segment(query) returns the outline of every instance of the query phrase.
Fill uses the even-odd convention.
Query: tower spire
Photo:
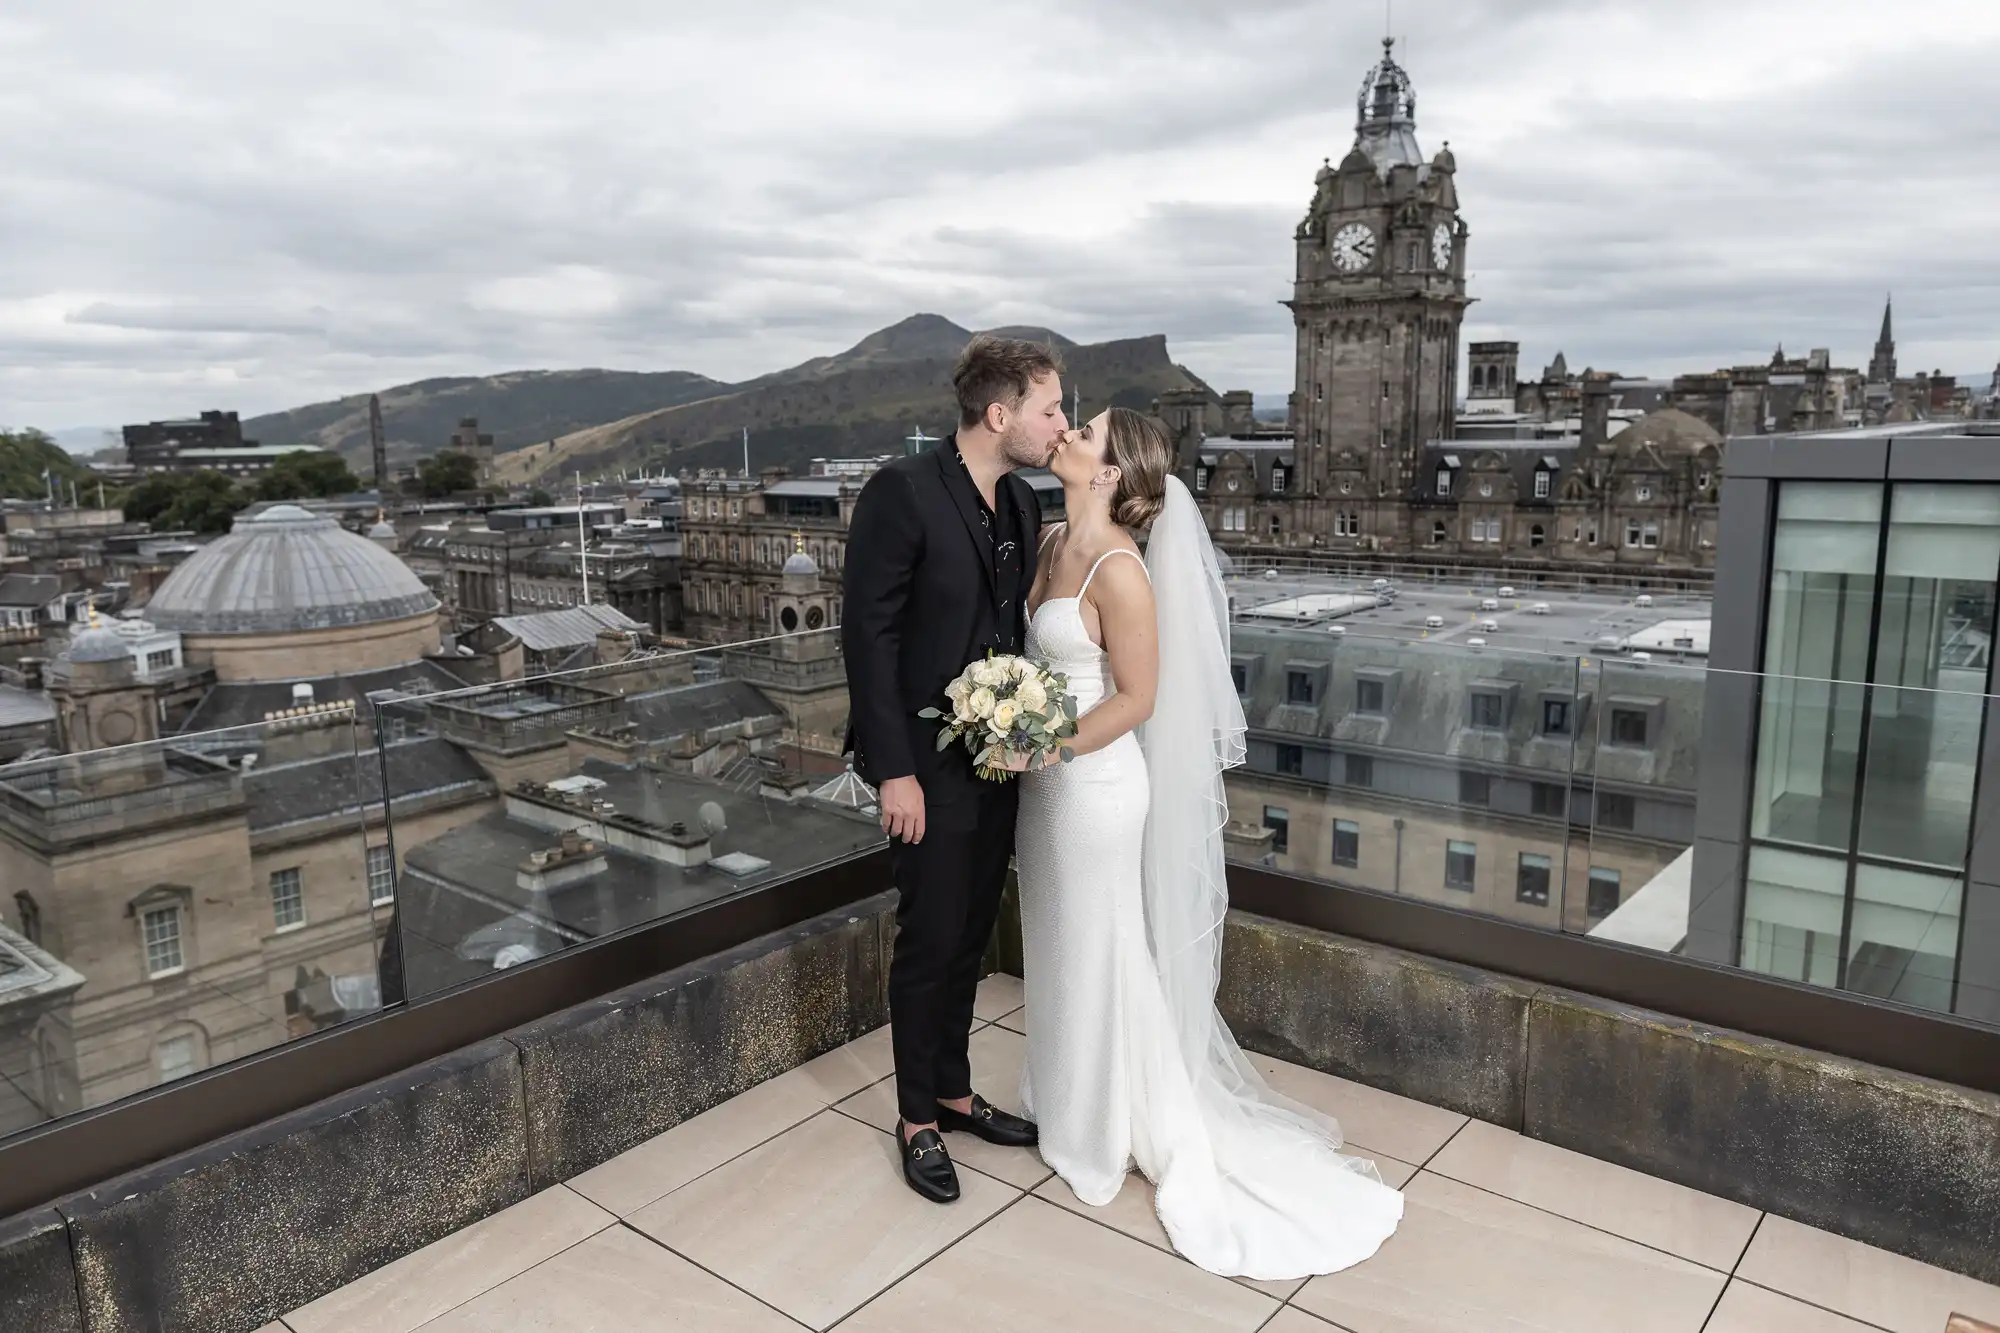
[[[1892,331],[1892,297],[1886,296],[1880,333],[1874,348],[1868,372],[1868,381],[1872,383],[1892,383],[1896,378],[1895,346]]]

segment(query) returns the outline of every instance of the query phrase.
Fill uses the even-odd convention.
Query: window
[[[1336,866],[1357,867],[1360,831],[1358,824],[1352,821],[1336,819],[1333,828],[1332,861]]]
[[[1598,544],[1598,535],[1596,527],[1593,525],[1587,531],[1585,542],[1587,546],[1594,546]]]
[[[1287,469],[1282,465],[1275,465],[1272,471],[1271,487],[1274,493],[1282,493],[1286,490],[1287,482]]]
[[[195,1037],[191,1034],[182,1034],[161,1041],[155,1051],[157,1082],[161,1084],[172,1082],[192,1074],[196,1069]]]
[[[1564,786],[1551,783],[1536,782],[1531,784],[1531,813],[1540,817],[1562,818],[1567,815],[1567,792]]]
[[[1238,694],[1242,695],[1248,693],[1247,680],[1247,665],[1242,662],[1232,662],[1230,668],[1233,685]]]
[[[1274,831],[1272,847],[1274,851],[1282,853],[1288,850],[1289,815],[1287,809],[1282,807],[1264,806],[1263,811],[1263,826]]]
[[[1570,734],[1571,701],[1564,699],[1543,699],[1542,704],[1541,732],[1546,735],[1566,736]]]
[[[1451,495],[1452,475],[1449,469],[1439,468],[1436,475],[1436,494],[1441,498],[1447,498]]]
[[[1588,878],[1586,911],[1589,917],[1595,919],[1610,915],[1620,904],[1621,874],[1615,870],[1591,867]]]
[[[1521,852],[1518,859],[1516,897],[1518,902],[1541,906],[1547,905],[1549,898],[1551,871],[1551,862],[1548,856]]]
[[[1350,754],[1345,757],[1345,785],[1363,788],[1373,788],[1373,762],[1371,756]]]
[[[1473,890],[1476,867],[1476,845],[1467,842],[1447,841],[1444,883],[1445,888],[1469,892]]]
[[[1461,804],[1484,807],[1490,805],[1491,795],[1491,780],[1488,774],[1461,771],[1459,775],[1459,799]]]
[[[1627,520],[1624,545],[1628,548],[1636,548],[1640,545],[1641,525],[1637,520]]]
[[[1529,545],[1533,548],[1539,548],[1545,544],[1545,530],[1543,525],[1535,524],[1530,527],[1529,538]]]
[[[1610,829],[1629,830],[1634,827],[1635,806],[1633,796],[1626,794],[1601,791],[1596,794],[1597,820],[1599,826]]]
[[[274,871],[269,879],[275,923],[278,930],[295,928],[305,924],[301,875],[297,867]]]
[[[1274,514],[1270,516],[1268,523],[1268,529],[1271,536],[1276,537],[1280,535],[1282,530],[1281,516]]]
[[[145,950],[148,976],[156,978],[179,973],[184,967],[182,939],[181,908],[178,904],[146,910],[141,917],[142,938]]]
[[[1275,769],[1280,775],[1297,776],[1302,775],[1303,765],[1303,750],[1300,745],[1280,744],[1275,747]]]
[[[1309,671],[1294,669],[1287,672],[1287,703],[1309,705],[1314,702],[1314,695],[1312,675]]]
[[[1325,394],[1323,381],[1315,383],[1315,401],[1324,401]]]
[[[1470,726],[1485,730],[1501,730],[1504,726],[1504,699],[1498,693],[1478,692],[1470,695]]]
[[[1441,521],[1433,523],[1432,532],[1432,544],[1442,544],[1447,538],[1447,531],[1445,523]]]
[[[368,847],[366,855],[366,868],[370,905],[383,905],[394,902],[395,890],[395,878],[392,850],[386,846]]]
[[[172,649],[149,652],[146,657],[145,668],[148,673],[170,670],[174,666]]]
[[[1533,490],[1534,499],[1547,499],[1551,489],[1551,475],[1547,470],[1537,470],[1534,475]]]
[[[1356,700],[1355,711],[1359,713],[1379,715],[1385,712],[1385,695],[1384,684],[1381,680],[1361,679],[1356,682]]]
[[[1641,545],[1645,548],[1657,548],[1659,544],[1659,526],[1657,522],[1649,521],[1642,524],[1641,535]]]
[[[1612,708],[1610,719],[1612,741],[1615,745],[1642,747],[1648,745],[1648,714],[1640,709]]]
[[[1199,492],[1205,492],[1208,486],[1209,470],[1206,465],[1198,465],[1195,469],[1195,489]]]
[[[21,890],[14,895],[17,918],[21,935],[31,943],[39,945],[41,941],[41,918],[38,904],[31,894]]]

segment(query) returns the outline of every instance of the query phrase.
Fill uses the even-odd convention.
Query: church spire
[[[1874,348],[1868,372],[1868,382],[1881,384],[1892,383],[1896,378],[1895,346],[1892,333],[1892,299],[1886,296],[1880,334]]]

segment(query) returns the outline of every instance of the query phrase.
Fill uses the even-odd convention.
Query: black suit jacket
[[[842,637],[851,708],[847,743],[859,776],[872,784],[914,774],[926,788],[979,784],[962,744],[936,753],[937,721],[916,717],[922,707],[945,705],[944,688],[971,662],[988,652],[1020,652],[1025,632],[1025,605],[1034,576],[1040,521],[1033,489],[1012,473],[998,481],[1014,499],[1015,531],[1000,534],[1021,552],[1017,586],[1000,587],[992,544],[980,519],[980,498],[949,437],[930,452],[897,460],[876,472],[863,487],[850,522],[844,575]],[[1004,524],[1008,516],[996,502],[996,513]]]

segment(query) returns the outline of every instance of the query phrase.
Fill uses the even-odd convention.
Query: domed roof
[[[296,505],[276,505],[252,517],[238,519],[231,532],[192,555],[161,584],[145,611],[159,629],[213,635],[303,632],[407,619],[436,611],[438,602],[407,565],[382,547]]]
[[[68,647],[61,656],[71,662],[114,662],[129,658],[131,651],[115,629],[99,625],[92,625],[73,636]]]
[[[1610,444],[1620,450],[1650,446],[1662,453],[1692,454],[1708,446],[1721,446],[1721,435],[1700,418],[1679,409],[1668,407],[1649,413],[1611,439]]]
[[[1357,99],[1357,147],[1364,151],[1377,170],[1385,178],[1394,166],[1424,166],[1414,133],[1416,97],[1409,75],[1393,58],[1393,38],[1384,38],[1382,59],[1365,75]]]
[[[798,550],[788,557],[782,568],[782,575],[804,575],[817,577],[820,572],[818,565],[810,555],[802,550]]]

